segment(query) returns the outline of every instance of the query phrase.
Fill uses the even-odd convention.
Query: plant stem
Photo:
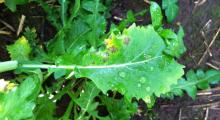
[[[0,73],[3,72],[4,72],[16,69],[18,66],[18,62],[16,61],[7,61],[5,62],[0,62]]]
[[[61,3],[61,17],[63,26],[65,26],[66,19],[65,17],[66,13],[65,15],[66,9],[65,11],[66,7],[65,9],[66,5],[66,0],[62,0]]]

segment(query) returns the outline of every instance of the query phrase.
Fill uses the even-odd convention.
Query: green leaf
[[[24,61],[29,60],[29,55],[31,52],[31,48],[26,38],[24,37],[22,37],[18,39],[14,44],[7,46],[7,49],[9,53],[12,60]]]
[[[35,107],[35,100],[37,97],[41,87],[41,77],[40,79],[37,75],[33,75],[33,76],[28,77],[17,87],[13,89],[10,92],[6,93],[0,93],[0,109],[1,107],[0,114],[0,119],[5,120],[3,119],[15,120],[32,118],[33,116],[33,110]]]
[[[184,32],[182,27],[180,25],[177,35],[172,31],[168,29],[165,29],[160,32],[160,35],[165,39],[167,47],[165,51],[166,53],[170,55],[178,58],[184,53],[185,53],[186,49],[186,47],[185,47],[183,42]]]
[[[129,10],[127,13],[127,14],[126,18],[122,20],[118,26],[118,28],[121,32],[122,31],[126,28],[128,27],[126,26],[133,24],[131,23],[135,23],[136,19],[134,14],[133,11]]]
[[[179,1],[177,0],[162,0],[162,8],[165,9],[172,5],[177,3]]]
[[[157,28],[161,27],[163,18],[161,9],[159,5],[155,2],[151,2],[150,9],[152,23],[155,29],[159,29]]]
[[[160,31],[159,32],[160,36],[165,39],[177,39],[177,35],[170,29],[164,29]]]
[[[173,22],[173,21],[176,17],[177,16],[179,11],[179,7],[175,4],[174,4],[170,6],[166,9],[165,13],[167,17],[167,21],[170,23]]]
[[[21,5],[26,3],[30,0],[5,0],[5,5],[13,12],[17,11],[16,10],[16,5]]]
[[[99,95],[100,90],[96,87],[94,83],[90,82],[86,82],[86,83],[82,92],[81,93],[79,98],[74,101],[81,107],[81,111],[79,116],[78,116],[77,120],[79,120],[83,119],[83,116],[84,118],[86,112],[92,115],[95,115],[96,111],[97,113],[96,109],[98,105],[98,103],[94,101],[94,98]],[[97,117],[96,115],[95,117]]]
[[[76,17],[78,14],[80,8],[81,2],[80,0],[75,0],[75,3],[73,9],[71,11],[72,14],[71,15],[70,21],[72,21],[74,17]]]
[[[59,2],[61,5],[60,10],[60,14],[62,22],[62,24],[64,27],[67,21],[67,15],[66,15],[68,8],[68,2],[69,4],[68,0],[59,0]]]
[[[205,81],[198,83],[197,86],[199,89],[206,89],[210,88],[209,83],[208,81]],[[196,74],[198,79],[201,79],[205,77],[205,75],[204,71],[200,70],[197,70]]]
[[[102,4],[98,1],[100,0],[94,0],[96,1],[92,0],[94,1],[83,1],[82,6],[82,8],[90,12],[97,14],[97,12],[104,12],[106,9],[106,7]]]
[[[107,109],[110,114],[109,113],[109,118],[112,120],[127,120],[131,119],[131,115],[137,112],[138,110],[137,111],[138,105],[135,103],[131,103],[130,101],[126,101],[126,99],[114,99],[106,96],[102,96],[101,99],[102,105],[105,105]]]
[[[177,92],[179,93],[181,92],[179,91],[185,90],[190,97],[194,99],[196,98],[197,88],[202,89],[206,89],[210,88],[209,84],[218,83],[220,80],[220,71],[214,70],[209,70],[205,72],[201,70],[198,70],[196,73],[192,70],[190,70],[186,75],[186,80],[183,78],[179,80],[177,85],[173,85],[170,93],[168,94],[173,94]],[[178,94],[174,94],[177,95],[179,95]]]
[[[163,0],[162,3],[162,7],[165,11],[165,14],[167,18],[167,21],[170,23],[172,23],[174,19],[175,19],[178,14],[179,10],[179,8],[177,4],[177,0]]]
[[[162,53],[165,48],[165,44],[162,38],[157,34],[152,26],[142,27],[137,27],[133,25],[127,29],[120,36],[120,34],[114,37],[113,35],[106,41],[106,45],[108,57],[103,57],[103,63],[98,62],[98,63],[89,64],[89,66],[82,67],[78,67],[77,77],[86,77],[91,79],[96,85],[100,89],[105,93],[109,90],[114,90],[118,91],[124,95],[129,99],[136,97],[137,99],[142,98],[146,100],[153,95],[160,96],[160,94],[170,91],[170,87],[172,84],[176,84],[178,79],[184,74],[183,66],[179,64],[172,58]],[[91,66],[93,65],[99,65],[97,66]]]
[[[89,31],[87,35],[88,36],[85,36],[90,45],[95,47],[99,46],[102,42],[101,38],[105,33],[106,27],[106,23],[107,25],[105,17],[99,14],[98,15],[98,10],[97,13],[86,15],[84,18],[85,22],[88,24],[91,29],[90,33]]]
[[[56,107],[56,103],[49,99],[49,95],[47,94],[42,97],[38,97],[37,101],[37,105],[34,112],[34,116],[36,120],[56,120],[54,116],[53,118]]]

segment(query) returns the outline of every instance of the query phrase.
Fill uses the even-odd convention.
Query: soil
[[[179,14],[175,21],[171,24],[166,23],[164,27],[172,27],[175,31],[179,22],[183,27],[185,31],[185,35],[184,42],[187,48],[187,52],[180,58],[179,62],[186,66],[185,70],[192,69],[196,69],[200,68],[205,69],[220,69],[220,36],[218,35],[211,47],[208,47],[213,39],[215,35],[220,27],[220,0],[179,0],[179,4],[180,8]],[[220,85],[215,85],[212,89],[204,91],[199,92],[197,99],[193,101],[191,98],[186,95],[183,97],[177,97],[173,100],[168,100],[160,99],[156,102],[156,106],[150,111],[146,113],[146,106],[141,100],[139,103],[139,107],[143,112],[139,115],[135,115],[131,118],[134,120],[145,120],[149,119],[158,120],[202,120],[200,119],[209,120],[220,120]],[[14,42],[17,38],[16,31],[18,27],[21,16],[23,13],[26,17],[24,27],[35,27],[39,35],[39,39],[43,41],[48,40],[54,36],[55,32],[53,27],[49,23],[46,19],[46,15],[43,11],[39,6],[33,4],[31,7],[27,6],[19,6],[16,14],[10,12],[2,5],[0,5],[1,14],[0,15],[0,21],[4,21],[13,27],[16,30],[14,31],[8,28],[0,22],[0,29],[6,31],[10,32],[10,35],[4,35],[0,34],[0,61],[4,61],[9,60],[9,56],[6,50],[6,46]],[[125,18],[127,10],[132,10],[138,12],[144,9],[148,8],[148,4],[144,3],[143,0],[113,0],[113,2],[110,21],[116,23],[120,22],[114,17]],[[150,16],[148,11],[145,16],[141,16],[137,17],[137,23],[139,24],[146,25],[150,23]],[[9,79],[13,78],[13,73],[5,73],[4,74],[0,74],[0,78],[4,78]],[[204,53],[208,50],[207,54]]]

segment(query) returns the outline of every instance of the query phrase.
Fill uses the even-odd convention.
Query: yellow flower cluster
[[[5,81],[4,79],[0,79],[0,92],[7,92],[14,88],[16,85],[13,83],[8,82],[10,81]]]
[[[4,1],[5,0],[0,0],[0,3],[3,3]]]

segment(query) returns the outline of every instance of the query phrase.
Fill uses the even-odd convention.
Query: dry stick
[[[217,32],[213,38],[211,42],[207,48],[203,55],[199,61],[197,65],[200,65],[203,60],[208,52],[208,48],[209,50],[211,46],[212,46],[216,39],[220,31],[220,27]]]
[[[195,7],[193,9],[193,14],[197,8],[198,7],[202,5],[207,1],[205,0],[198,0],[193,3],[195,3]]]
[[[4,31],[0,30],[0,34],[5,35],[10,35],[11,33],[7,31]]]
[[[211,107],[220,105],[220,101],[216,101],[218,102],[204,103],[206,104],[193,105],[187,106],[187,108],[198,108]]]
[[[148,0],[144,0],[145,3],[150,4],[150,1]]]
[[[206,114],[204,120],[208,120],[209,110],[209,108],[206,109]]]
[[[3,24],[12,31],[15,32],[15,30],[11,25],[4,21],[0,19],[0,22]]]
[[[207,63],[205,64],[212,68],[216,70],[220,70],[219,69],[218,67],[211,64],[211,63]]]
[[[206,49],[207,49],[210,56],[212,56],[212,54],[210,50],[209,48],[208,50],[208,45],[206,41],[208,40],[206,39],[204,31],[201,31],[201,33],[204,39],[204,43],[206,47]]]
[[[182,108],[180,108],[179,115],[179,120],[181,120],[182,116]]]
[[[17,35],[18,37],[21,32],[23,28],[24,24],[24,23],[26,16],[22,15],[21,18],[17,32]]]

